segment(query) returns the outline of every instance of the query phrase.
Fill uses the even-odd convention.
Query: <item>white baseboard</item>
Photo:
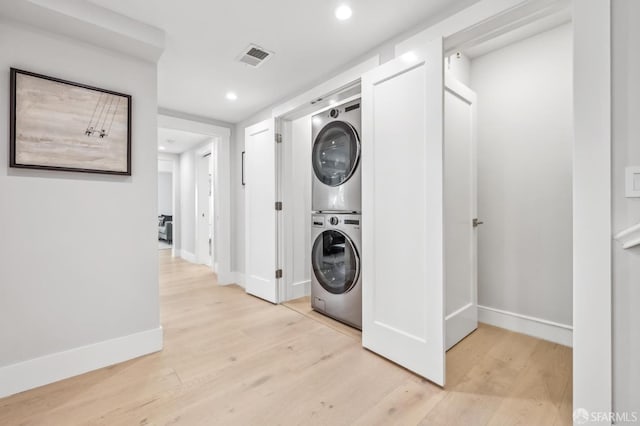
[[[163,331],[161,326],[157,328],[145,331],[52,354],[11,365],[0,367],[0,398],[8,396],[88,372],[162,350],[163,344]]]
[[[448,350],[463,339],[477,328],[478,318],[478,311],[473,303],[469,303],[449,315],[445,319],[445,340],[446,350]]]
[[[236,284],[236,273],[234,272],[229,272],[225,273],[221,271],[217,271],[219,272],[216,272],[218,285],[223,286],[229,285]]]
[[[230,273],[233,275],[233,284],[236,284],[243,288],[246,288],[245,281],[245,277],[243,272],[236,272],[238,271]]]
[[[542,339],[567,346],[572,347],[572,343],[573,327],[571,326],[511,312],[501,310],[484,306],[478,306],[478,320],[484,323]]]
[[[305,281],[294,282],[291,286],[291,291],[288,300],[293,300],[304,297],[310,295],[310,291],[311,281],[309,280],[303,280]]]
[[[198,263],[197,260],[196,255],[193,253],[189,252],[185,250],[180,250],[179,253],[179,257],[180,257],[185,260],[192,263]]]

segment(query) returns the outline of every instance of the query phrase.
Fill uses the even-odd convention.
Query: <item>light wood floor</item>
[[[323,324],[339,332],[355,339],[359,342],[361,342],[361,331],[354,328],[334,320],[331,318],[312,310],[309,296],[298,299],[283,304],[283,305],[297,312]]]
[[[503,424],[538,425],[571,424],[571,349],[484,325],[447,354],[448,387],[444,390],[361,348],[358,332],[314,314],[303,299],[285,306],[275,306],[247,295],[238,286],[217,287],[214,276],[205,268],[170,257],[170,251],[161,250],[161,287],[162,321],[165,332],[165,349],[161,352],[36,389],[0,400],[0,425],[165,425],[169,424],[192,425],[390,425],[468,425]]]

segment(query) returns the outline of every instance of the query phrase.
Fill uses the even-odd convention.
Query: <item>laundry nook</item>
[[[5,225],[0,272],[0,425],[413,425],[615,425],[640,423],[639,313],[640,181],[640,84],[640,2],[630,0],[342,0],[331,2],[154,0],[2,0],[0,14],[0,115],[7,140],[0,156],[0,221]]]

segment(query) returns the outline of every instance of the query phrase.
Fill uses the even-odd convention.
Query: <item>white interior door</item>
[[[209,233],[209,240],[208,244],[209,252],[209,256],[214,272],[217,272],[217,254],[215,248],[216,237],[215,232],[216,209],[215,202],[215,187],[216,189],[214,169],[217,142],[212,145],[212,151],[210,158],[208,172],[209,198],[208,198],[209,216],[208,214],[209,221],[209,225],[208,229]]]
[[[444,80],[442,38],[429,43],[419,51],[412,51],[364,75],[362,81],[363,128],[362,133],[363,212],[362,216],[363,346],[403,366],[440,385],[445,383],[444,263],[443,234],[443,95]]]
[[[215,161],[213,170],[214,176],[214,210],[215,214],[214,225],[214,250],[218,283],[223,285],[232,283],[237,280],[231,271],[231,264],[230,260],[231,252],[231,241],[230,230],[231,212],[230,208],[231,202],[230,168],[231,162],[230,150],[228,136],[223,139],[219,139],[215,145]]]
[[[474,92],[454,78],[448,73],[445,78],[444,111],[444,179],[445,221],[445,294],[446,350],[450,348],[476,329],[478,324],[477,301],[477,225],[474,221],[477,217],[477,182],[475,110],[476,106],[476,96]]]
[[[245,129],[245,226],[246,232],[245,245],[245,278],[246,292],[274,303],[278,303],[278,282],[276,278],[277,260],[277,227],[276,223],[277,217],[275,208],[276,196],[276,146],[274,134],[274,120],[270,119]]]
[[[211,265],[210,245],[210,223],[211,219],[210,202],[211,190],[209,168],[210,170],[211,152],[203,155],[198,155],[197,174],[197,240],[196,238],[197,247],[196,251],[199,263],[207,265]]]
[[[283,121],[282,126],[283,139],[282,146],[282,169],[283,202],[286,207],[283,211],[284,268],[284,290],[281,294],[280,302],[296,299],[310,295],[311,273],[311,250],[312,246],[311,235],[311,215],[312,205],[311,201],[312,169],[311,159],[312,145],[312,115],[306,115],[300,118],[290,121]]]

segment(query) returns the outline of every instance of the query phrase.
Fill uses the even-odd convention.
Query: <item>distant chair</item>
[[[169,243],[172,243],[172,216],[168,215],[160,215],[158,218],[158,239],[163,240]]]

